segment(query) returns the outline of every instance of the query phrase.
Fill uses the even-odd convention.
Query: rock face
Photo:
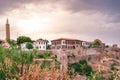
[[[111,48],[111,51],[115,51],[119,52],[120,50],[117,45],[118,44],[114,44]]]
[[[105,51],[111,51],[120,52],[120,48],[116,45],[118,44],[113,44],[111,47],[105,48]]]
[[[96,49],[92,48],[88,49],[86,49],[86,54],[88,55],[92,55],[98,53],[98,51]]]
[[[56,53],[57,57],[57,60],[61,63],[60,66],[60,71],[65,72],[67,71],[68,65],[68,61],[67,56],[64,51],[60,50],[58,50],[56,51],[57,55]]]
[[[88,63],[94,70],[105,73],[109,73],[110,69],[111,71],[111,66],[114,65],[115,65],[115,68],[117,65],[117,69],[120,69],[120,52],[112,51],[108,50],[110,51],[105,51],[101,52],[97,49],[93,48],[94,49],[82,49],[81,47],[81,50],[71,50],[67,51],[66,49],[66,51],[60,50],[52,51],[52,55],[56,55],[57,56],[57,60],[61,63],[60,68],[61,71],[65,71],[66,73],[68,66],[68,64],[71,63],[79,62],[80,60],[85,59],[87,62],[88,60]]]

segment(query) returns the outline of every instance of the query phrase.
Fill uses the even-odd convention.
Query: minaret
[[[7,18],[6,25],[6,40],[10,39],[10,25],[8,20]]]

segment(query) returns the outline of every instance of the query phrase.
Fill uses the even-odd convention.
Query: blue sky
[[[1,33],[0,37],[1,39],[5,39],[5,28],[6,18],[9,18],[9,21],[11,25],[11,37],[15,40],[18,36],[23,35],[29,36],[34,39],[43,38],[49,39],[50,40],[62,37],[75,38],[88,41],[92,41],[97,38],[108,44],[116,44],[120,45],[120,36],[119,38],[120,32],[120,1],[118,0],[0,0],[0,35]]]

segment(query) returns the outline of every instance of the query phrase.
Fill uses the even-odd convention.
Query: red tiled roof
[[[82,41],[77,39],[76,39],[64,38],[58,38],[60,39],[51,40],[54,41],[65,40],[73,40]]]
[[[44,40],[37,40],[34,42],[47,42]]]

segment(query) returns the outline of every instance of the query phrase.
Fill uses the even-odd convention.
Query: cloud
[[[43,4],[51,4],[49,3],[54,4],[57,2],[60,2],[57,0],[0,0],[0,15],[6,14],[6,12],[9,12],[14,9],[18,9],[22,6],[21,5],[31,4],[29,3],[34,4],[38,4],[36,5],[40,4],[38,5]],[[25,8],[25,7],[24,6],[24,8]]]
[[[100,38],[101,39],[105,42],[110,43],[119,43],[120,37],[119,39],[120,29],[120,23],[119,19],[120,17],[119,13],[120,11],[119,9],[120,5],[120,1],[116,0],[91,0],[11,0],[0,0],[0,24],[1,34],[5,34],[4,29],[5,31],[5,22],[6,17],[9,17],[9,19],[11,26],[11,32],[12,36],[14,39],[17,38],[17,33],[19,33],[19,35],[26,35],[31,37],[35,39],[38,38],[42,37],[47,38],[52,38],[52,39],[60,37],[64,37],[79,38],[83,40],[91,40],[91,41],[96,38]],[[24,20],[25,20],[29,22],[29,20],[34,20],[37,25],[40,26],[37,30],[31,33],[27,33],[25,34],[22,32],[21,27],[19,24],[20,20],[21,21]],[[1,35],[0,37],[4,37],[6,35]],[[48,22],[44,21],[47,20],[48,20]],[[25,26],[28,27],[30,26]],[[46,28],[44,27],[47,26]]]
[[[119,6],[120,8],[120,1],[118,0],[0,0],[0,11],[1,15],[2,13],[11,11],[12,9],[19,8],[21,5],[30,4],[30,3],[39,5],[48,4],[57,5],[61,5],[58,7],[64,7],[65,9],[70,11],[73,12],[88,11],[93,13],[96,12],[101,12],[105,14],[118,14],[120,11]]]
[[[67,4],[67,6],[66,7],[70,10],[74,11],[73,12],[85,10],[92,10],[104,12],[104,11],[107,12],[116,12],[114,13],[119,12],[120,12],[119,7],[120,7],[119,3],[120,5],[120,1],[116,0],[71,0],[67,1],[69,0],[64,0],[65,4]]]

